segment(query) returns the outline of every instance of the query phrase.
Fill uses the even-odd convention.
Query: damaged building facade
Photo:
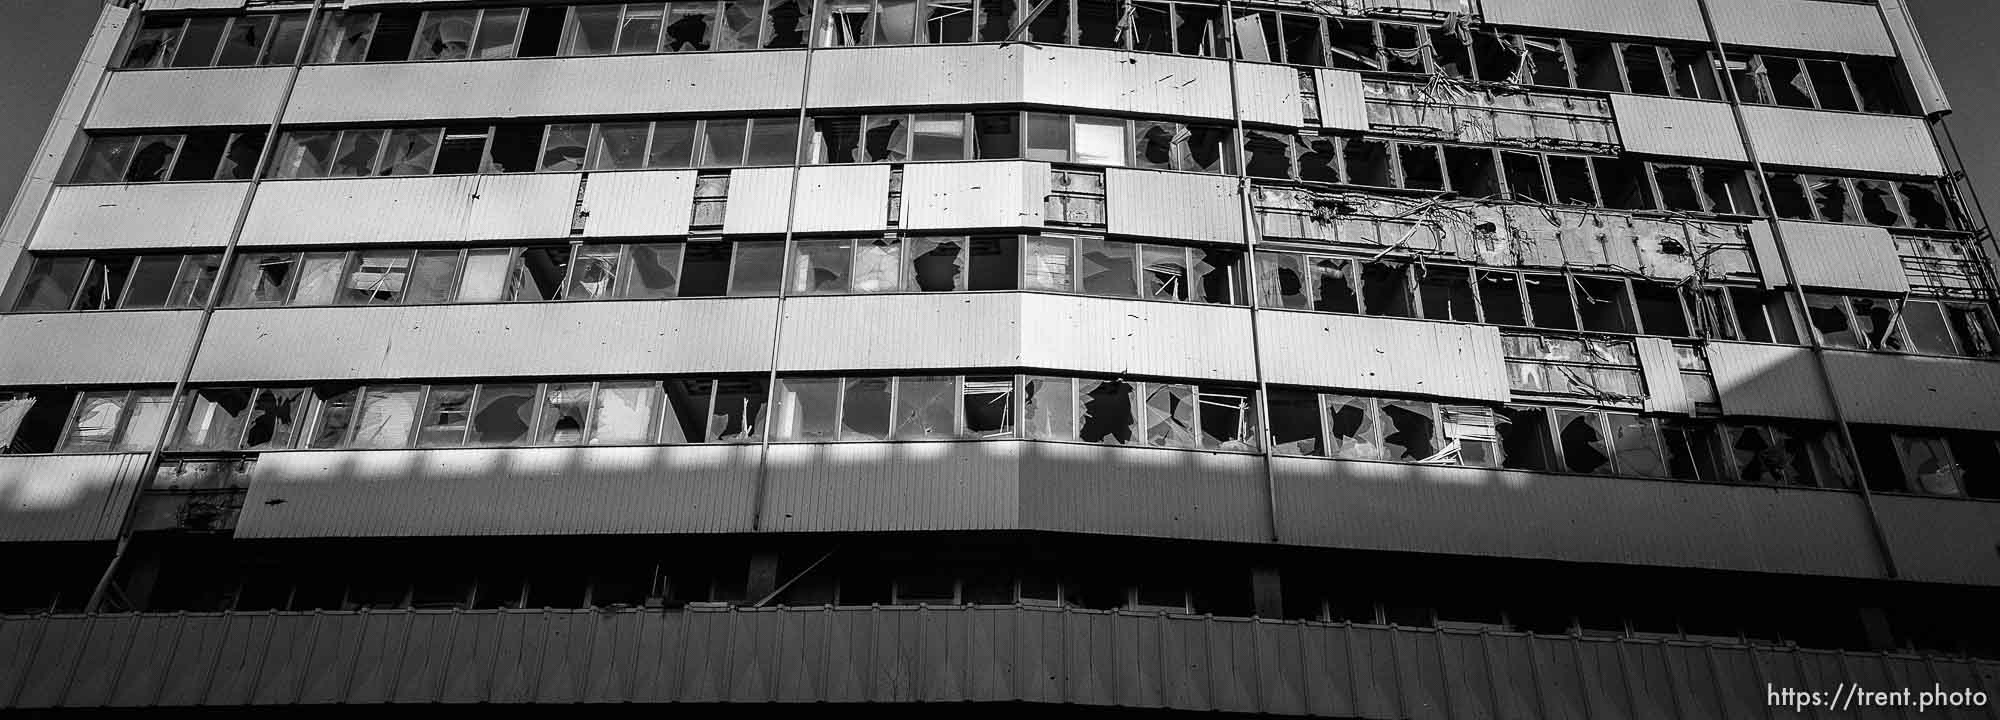
[[[610,3],[485,0],[143,0],[106,6],[0,236],[0,708],[91,715],[115,707],[257,707],[287,715],[431,711],[401,703],[572,704],[873,703],[872,712],[994,709],[1220,711],[1355,718],[1766,717],[1766,688],[2000,688],[2000,345],[1992,244],[1936,124],[1950,111],[1902,0],[722,0]]]

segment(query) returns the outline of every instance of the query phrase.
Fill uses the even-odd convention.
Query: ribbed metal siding
[[[36,251],[222,247],[226,244],[249,183],[232,182],[224,183],[180,183],[84,185],[56,187],[28,246]]]
[[[801,91],[804,51],[766,51],[666,54],[436,63],[379,63],[306,66],[300,74],[286,117],[286,123],[352,123],[380,121],[555,117],[584,117],[635,113],[734,112],[797,109]]]
[[[1022,364],[1028,367],[1242,382],[1256,381],[1248,309],[1234,307],[1034,294],[1019,295],[1022,337],[1021,346]]]
[[[146,0],[143,9],[147,11],[192,10],[213,10],[243,8],[246,4],[246,0]],[[348,0],[347,4],[351,6],[367,0]]]
[[[1233,176],[1193,173],[1110,168],[1105,170],[1107,218],[1107,230],[1113,234],[1236,244],[1245,243],[1238,180]]]
[[[254,202],[240,241],[244,246],[430,242],[565,237],[572,226],[579,174],[526,174],[522,175],[455,175],[424,177],[273,181],[262,185]]]
[[[1867,55],[1894,56],[1895,48],[1877,10],[1869,4],[1834,2],[1819,0],[1729,0],[1709,3],[1721,41],[1729,44]]]
[[[1718,388],[1722,407],[1726,414],[1828,420],[1833,419],[1832,407],[1820,383],[1811,349],[1792,346],[1722,342],[1711,342],[1708,347],[1711,369]]]
[[[912,163],[904,166],[901,228],[913,230],[940,229],[1041,227],[1044,221],[1045,198],[1049,195],[1050,167],[1047,163],[1007,161],[967,163]]]
[[[1022,101],[1031,104],[1101,110],[1138,115],[1230,119],[1231,105],[1228,63],[1222,60],[1159,54],[1136,54],[1060,46],[1018,47],[1021,59]]]
[[[1768,106],[1743,106],[1745,122],[1763,163],[1935,177],[1944,174],[1943,162],[1923,118],[1853,113],[1837,113]]]
[[[2000,545],[2000,503],[1981,502],[1879,494],[1873,498],[1876,515],[1881,521],[1885,538],[1895,554],[1901,578],[1913,581],[1990,586],[2000,586],[2000,553],[1993,550]]]
[[[773,234],[785,232],[787,215],[792,188],[792,168],[751,168],[730,171],[724,214],[723,233]],[[886,198],[883,213],[886,218]]]
[[[262,454],[251,471],[251,484],[234,536],[244,538],[456,536],[749,531],[755,483],[757,448],[753,445],[647,447],[478,448],[423,450],[278,452]]]
[[[812,166],[801,168],[793,222],[794,232],[839,231],[878,231],[887,228],[890,166],[883,164]],[[736,208],[730,207],[724,221],[735,215]]]
[[[0,314],[0,386],[51,384],[118,384],[173,383],[179,376],[180,364],[194,339],[200,312],[195,310],[90,313]]]
[[[1248,454],[1191,452],[1180,450],[1063,443],[1032,443],[1027,447],[1019,470],[1022,526],[1042,530],[1249,542],[1270,540],[1266,494],[1260,456]]]
[[[1290,544],[1414,552],[1877,578],[1884,572],[1871,539],[1864,507],[1856,495],[1826,491],[1705,484],[1598,476],[1544,474],[1410,464],[1297,458],[1275,458],[1279,540]]]
[[[1678,358],[1672,342],[1661,338],[1640,337],[1634,339],[1647,392],[1647,398],[1644,404],[1646,411],[1688,414],[1694,412],[1695,408],[1687,393],[1685,382],[1679,372]]]
[[[1246,123],[1262,123],[1294,128],[1303,124],[1303,110],[1300,95],[1300,69],[1285,65],[1246,62],[1238,64],[1238,106]]]
[[[1893,239],[1887,229],[1855,225],[1778,220],[1784,235],[1790,258],[1802,284],[1817,287],[1904,293],[1910,288]],[[1751,223],[1752,248],[1768,287],[1789,284],[1770,224],[1760,221]]]
[[[141,485],[146,458],[144,453],[0,456],[0,541],[13,542],[115,540],[132,493]]]
[[[811,108],[854,108],[1015,103],[1021,102],[1021,46],[1010,45],[945,45],[908,47],[849,47],[814,50],[808,103]]]
[[[1732,113],[1726,103],[1621,94],[1611,94],[1611,101],[1618,132],[1625,149],[1631,152],[1676,157],[1747,161]]]
[[[1879,688],[1944,686],[2000,693],[2000,664],[1947,657],[1801,650],[1794,648],[1269,621],[1139,613],[1000,607],[871,608],[656,611],[436,611],[12,617],[0,621],[0,645],[22,649],[0,658],[0,698],[9,708],[429,703],[791,703],[1030,702],[1358,718],[1655,718],[1689,720],[1767,716],[1766,684],[1824,691],[1844,683]],[[1898,711],[1855,707],[1853,718],[1900,718]]]
[[[1331,129],[1366,131],[1369,127],[1364,90],[1360,74],[1352,71],[1332,69],[1315,69],[1317,94],[1322,126]]]
[[[96,103],[92,107],[84,127],[94,130],[141,128],[222,126],[266,126],[275,113],[290,75],[290,67],[255,67],[119,72],[110,73]]]
[[[677,236],[686,234],[691,217],[696,172],[692,171],[641,171],[629,172],[594,173],[586,176],[582,209],[588,214],[583,233],[584,237]]]
[[[796,297],[786,300],[784,341],[778,361],[781,371],[895,370],[917,368],[1009,368],[1021,364],[1023,343],[1022,297],[1012,294],[933,294],[916,294]]]
[[[775,444],[770,448],[764,521],[759,530],[785,532],[957,530],[1015,529],[1020,526],[1021,496],[1021,458],[1026,442],[909,442],[895,443]]]
[[[1839,390],[1847,421],[1923,427],[2000,431],[2000,363],[1983,360],[1910,356],[1832,350],[1826,354],[1827,369]]]
[[[1553,28],[1624,35],[1702,41],[1709,40],[1696,0],[1481,0],[1486,20],[1492,24],[1538,28]]]
[[[1369,391],[1377,391],[1505,402],[1511,397],[1498,330],[1490,326],[1318,313],[1267,311],[1260,314],[1260,334],[1268,383]]]
[[[1927,115],[1949,112],[1951,107],[1929,54],[1923,43],[1914,18],[1911,14],[1905,0],[1877,0],[1889,32],[1900,52],[1903,65],[1909,76],[1922,112]]]
[[[754,372],[768,368],[776,300],[765,298],[381,307],[226,309],[215,314],[193,374],[196,382],[239,382],[446,377]]]

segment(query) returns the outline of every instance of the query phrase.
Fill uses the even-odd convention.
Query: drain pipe
[[[1837,386],[1832,380],[1825,359],[1826,349],[1809,323],[1803,329],[1813,356],[1816,375],[1825,394],[1845,447],[1845,454],[1853,471],[1874,540],[1880,554],[1888,579],[1899,578],[1898,567],[1878,514],[1866,479],[1860,476],[1862,466]],[[1772,198],[1770,183],[1747,125],[1742,102],[1732,78],[1727,76],[1728,55],[1717,31],[1708,0],[1697,0],[1706,30],[1723,72],[1718,82],[1725,88],[1737,133],[1764,198]],[[1774,214],[1765,220],[1770,225],[1776,250],[1790,286],[1792,295],[1802,313],[1807,306],[1805,295],[1788,248],[1782,223]]]
[[[264,177],[272,151],[278,141],[280,127],[307,55],[312,48],[311,31],[323,8],[325,0],[315,0],[307,18],[307,32],[296,53],[285,85],[275,109],[243,199],[239,205],[231,232],[219,261],[217,275],[202,305],[202,312],[170,397],[167,420],[158,431],[120,523],[116,548],[84,607],[85,614],[98,612],[117,573],[129,551],[133,536],[132,528],[146,491],[160,467],[164,448],[180,414],[200,348],[226,286],[230,268],[255,197]]]

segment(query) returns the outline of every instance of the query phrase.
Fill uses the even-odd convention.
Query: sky
[[[0,202],[9,204],[53,112],[103,0],[0,0]],[[2000,158],[2000,39],[2000,15],[1992,0],[1909,0],[1956,113],[1947,121],[1988,215],[2000,220]]]

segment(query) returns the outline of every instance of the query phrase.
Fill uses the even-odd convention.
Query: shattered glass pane
[[[569,39],[562,54],[573,56],[610,54],[614,49],[614,44],[620,22],[621,5],[613,4],[598,5],[579,5],[571,8],[565,35]]]
[[[1024,398],[1024,413],[1027,437],[1033,439],[1056,440],[1069,440],[1075,437],[1074,419],[1076,410],[1076,399],[1073,380],[1068,378],[1044,377],[1030,377],[1026,380]]]
[[[1261,307],[1295,309],[1306,309],[1308,305],[1307,289],[1302,256],[1288,253],[1259,253],[1257,257],[1258,269],[1258,287]]]
[[[128,69],[165,67],[174,56],[179,45],[185,18],[172,16],[162,17],[147,15],[138,33],[134,35],[122,67]],[[334,12],[330,15],[340,16],[344,13]]]
[[[790,292],[796,294],[814,294],[843,293],[849,290],[850,247],[852,241],[843,239],[831,240],[801,240],[794,243],[795,255]]]
[[[1566,471],[1589,474],[1611,474],[1613,470],[1605,436],[1596,413],[1562,410],[1555,410],[1554,415],[1564,461]]]
[[[851,285],[854,292],[889,292],[902,289],[900,278],[901,261],[899,240],[879,237],[863,241],[857,241],[852,261]]]
[[[829,441],[835,438],[835,422],[842,385],[840,378],[781,378],[778,383],[778,392],[772,439],[799,441]]]
[[[517,445],[528,441],[531,436],[531,423],[536,409],[535,403],[538,387],[533,384],[481,384],[478,389],[477,398],[470,417],[468,443],[474,445],[497,446]]]
[[[676,2],[671,4],[671,13],[664,31],[663,49],[672,52],[705,51],[711,49],[711,37],[714,25],[714,5],[707,2]]]
[[[772,0],[767,13],[769,30],[765,34],[764,47],[768,49],[803,48],[813,12],[810,0]]]
[[[892,378],[848,378],[843,389],[839,439],[844,441],[861,440],[883,440],[889,437],[891,417],[891,392]]]
[[[1024,275],[1022,287],[1028,290],[1048,290],[1066,292],[1072,291],[1072,265],[1073,239],[1061,237],[1025,237],[1023,241],[1023,259]]]
[[[1184,300],[1188,298],[1188,279],[1187,252],[1186,248],[1140,245],[1143,276],[1145,282],[1144,297],[1155,299]]]
[[[1437,452],[1438,426],[1436,420],[1436,405],[1427,402],[1383,399],[1379,402],[1382,432],[1382,448],[1387,459],[1420,461],[1430,460]]]
[[[956,434],[953,403],[957,398],[956,378],[947,376],[937,377],[903,377],[897,379],[894,439],[901,440],[947,439]]]
[[[455,446],[464,443],[470,419],[474,386],[468,385],[454,386],[436,385],[431,387],[426,400],[417,441],[418,447],[442,447]]]
[[[229,302],[231,306],[265,305],[281,304],[288,299],[297,264],[297,255],[292,253],[268,253],[264,254],[246,254],[236,259]]]
[[[1839,296],[1808,294],[1806,300],[1808,319],[1823,343],[1830,346],[1854,349],[1866,349],[1863,338],[1851,325],[1847,312],[1845,299]]]
[[[1318,394],[1302,391],[1273,389],[1270,394],[1269,407],[1273,452],[1282,455],[1324,456],[1320,444],[1321,421]]]
[[[584,245],[579,247],[571,264],[569,285],[564,294],[565,299],[582,300],[611,298],[616,284],[621,249],[620,245]]]
[[[575,171],[583,168],[592,125],[585,123],[549,125],[540,163],[541,171]]]
[[[401,386],[370,386],[365,389],[358,417],[354,421],[353,436],[346,447],[361,448],[399,448],[409,445],[411,431],[416,424],[418,415],[418,399],[423,386],[405,385]]]
[[[1199,394],[1199,419],[1202,431],[1202,448],[1241,451],[1256,451],[1260,442],[1254,395],[1251,391],[1209,388]]]
[[[1134,428],[1136,421],[1136,394],[1132,385],[1119,380],[1099,381],[1079,381],[1082,393],[1077,399],[1080,406],[1078,438],[1085,442],[1115,444],[1131,444],[1135,443]]]
[[[425,14],[417,32],[412,59],[422,61],[467,59],[471,54],[474,28],[478,20],[479,10],[451,10],[447,11],[431,11]]]
[[[943,292],[967,289],[967,267],[966,237],[915,237],[907,241],[910,258],[910,271],[912,283],[917,290],[928,292]]]
[[[616,296],[623,298],[646,299],[671,298],[677,295],[682,252],[686,246],[676,243],[628,245],[626,263],[618,276],[619,287]]]
[[[552,383],[547,386],[537,420],[533,441],[540,444],[575,445],[583,442],[586,422],[590,414],[592,387],[590,383]]]
[[[1154,383],[1148,382],[1146,386],[1145,412],[1146,438],[1148,444],[1159,447],[1192,448],[1196,446],[1195,429],[1197,418],[1194,389],[1192,385]]]
[[[762,421],[762,411],[767,399],[765,383],[762,379],[736,378],[719,380],[715,385],[714,407],[709,419],[706,442],[752,442],[758,439]]]
[[[963,405],[965,427],[963,437],[974,438],[1012,437],[1014,427],[1013,406],[1013,378],[1009,376],[994,376],[988,377],[970,376],[965,378]]]
[[[704,167],[730,167],[742,165],[744,161],[749,121],[745,119],[710,119],[702,123],[702,142],[697,164]]]
[[[314,426],[308,444],[310,448],[333,448],[342,446],[354,419],[354,412],[359,396],[358,388],[328,385],[313,387],[315,413]]]
[[[1134,297],[1138,295],[1137,287],[1135,247],[1132,243],[1085,236],[1080,241],[1078,264],[1082,292],[1093,295],[1120,297]]]
[[[1857,329],[1866,339],[1869,347],[1880,350],[1907,351],[1908,344],[1896,319],[1898,315],[1895,301],[1884,299],[1855,297],[1850,300]]]
[[[248,419],[253,390],[249,388],[210,388],[194,392],[190,398],[189,407],[182,420],[180,432],[174,444],[176,448],[186,450],[236,450]]]
[[[647,159],[646,146],[650,125],[644,122],[630,123],[604,123],[597,125],[596,142],[592,144],[588,166],[589,170],[638,169],[644,167]]]
[[[1330,394],[1324,396],[1326,417],[1325,425],[1329,457],[1348,459],[1389,459],[1377,433],[1373,399]]]
[[[1624,413],[1607,413],[1606,417],[1612,437],[1612,445],[1618,474],[1652,478],[1663,478],[1668,476],[1666,460],[1651,421],[1636,415]]]
[[[297,436],[298,424],[303,418],[305,390],[300,388],[259,389],[252,404],[241,447],[247,450],[281,449],[292,447]]]
[[[764,0],[723,0],[713,45],[715,50],[731,50],[754,49],[759,47],[760,24],[757,17],[763,9]]]
[[[633,444],[653,441],[653,426],[660,397],[659,383],[651,381],[600,382],[591,407],[589,425],[589,444],[598,445]],[[570,401],[567,395],[558,395],[559,391],[587,390],[586,386],[552,386],[549,391],[552,406],[561,397],[567,405],[579,405],[583,400]],[[682,427],[677,424],[672,442],[687,442]],[[707,396],[705,392],[701,396],[705,413]],[[544,410],[545,417],[552,410]],[[548,421],[544,420],[544,426],[549,427]],[[699,411],[690,417],[700,416]],[[560,425],[553,429],[564,430]]]

